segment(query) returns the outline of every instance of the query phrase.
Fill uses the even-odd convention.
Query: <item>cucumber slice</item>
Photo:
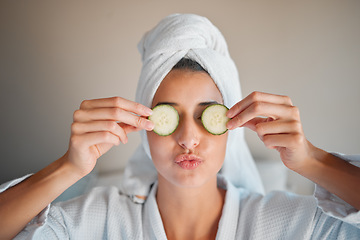
[[[165,104],[161,104],[156,106],[152,109],[153,111],[152,115],[147,118],[155,124],[153,131],[157,134],[161,136],[167,136],[173,133],[176,129],[179,123],[179,117],[178,113],[176,109],[170,105]]]
[[[202,112],[201,119],[203,125],[208,132],[214,135],[219,135],[223,134],[228,130],[226,127],[227,122],[230,120],[226,115],[228,109],[225,105],[219,104],[214,104],[209,106]]]

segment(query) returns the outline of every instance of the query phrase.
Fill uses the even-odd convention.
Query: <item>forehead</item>
[[[210,76],[205,72],[195,72],[187,70],[180,70],[176,69],[169,72],[169,74],[164,78],[156,92],[154,96],[153,102],[153,106],[162,101],[175,102],[180,104],[183,103],[192,103],[197,104],[201,102],[208,101],[216,101],[222,104],[222,96],[216,85]]]

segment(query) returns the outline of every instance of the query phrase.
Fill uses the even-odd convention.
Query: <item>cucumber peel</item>
[[[227,122],[231,119],[226,116],[227,111],[229,110],[225,105],[219,104],[214,104],[207,107],[206,107],[201,116],[201,120],[204,127],[208,132],[214,135],[219,135],[223,134],[228,130],[226,126]]]
[[[154,112],[147,118],[155,124],[153,131],[157,134],[161,136],[167,136],[172,134],[176,129],[179,123],[179,115],[176,109],[170,105],[166,104],[156,105],[152,110]]]
[[[161,136],[168,136],[172,134],[177,129],[179,122],[179,115],[177,111],[173,106],[166,104],[162,104],[154,107],[152,115],[147,118],[155,124],[153,131],[157,134]],[[214,104],[205,108],[201,116],[201,121],[205,129],[210,133],[214,135],[222,135],[228,130],[226,126],[227,122],[231,119],[226,116],[228,109],[225,105],[219,104]]]

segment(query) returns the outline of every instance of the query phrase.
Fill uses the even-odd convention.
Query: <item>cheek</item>
[[[227,142],[227,133],[224,134],[220,136],[216,136],[219,138],[216,141],[216,145],[214,148],[217,150],[214,150],[213,155],[219,160],[215,161],[218,163],[216,164],[218,172],[223,165],[225,159]]]
[[[207,137],[205,141],[207,142],[206,152],[207,152],[208,157],[219,159],[222,161],[224,161],[226,150],[227,143],[228,133],[226,133],[222,135],[214,136],[212,135]]]
[[[220,136],[218,136],[218,138],[216,142],[217,150],[217,151],[220,156],[218,157],[222,157],[223,161],[224,160],[226,151],[227,141],[228,133],[226,133]]]
[[[171,151],[168,150],[171,149],[173,144],[171,140],[171,136],[166,137],[160,136],[153,132],[147,132],[147,136],[149,144],[150,151],[153,161],[159,161],[159,160],[168,158],[170,156],[168,156]]]

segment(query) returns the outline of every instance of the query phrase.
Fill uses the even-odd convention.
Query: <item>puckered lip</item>
[[[194,154],[182,154],[178,155],[175,159],[175,163],[179,163],[183,161],[197,161],[202,162],[203,160],[198,156]]]

